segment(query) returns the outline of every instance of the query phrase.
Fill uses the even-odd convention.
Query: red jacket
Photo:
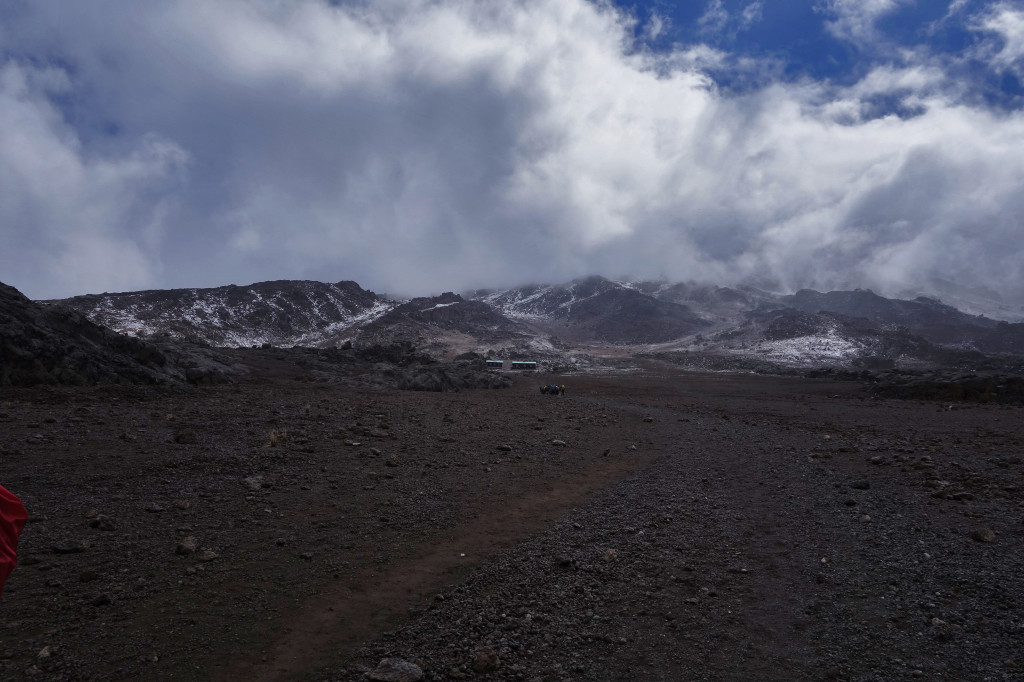
[[[25,508],[19,499],[5,488],[0,485],[0,595],[2,595],[3,586],[16,564],[16,557],[18,538],[25,524],[27,517]]]

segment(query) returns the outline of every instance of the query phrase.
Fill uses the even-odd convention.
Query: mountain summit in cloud
[[[1009,301],[1024,301],[1024,241],[1019,217],[1024,211],[1024,126],[1020,3],[806,1],[789,3],[715,0],[666,9],[662,3],[616,4],[583,0],[325,2],[112,0],[100,11],[81,3],[0,1],[0,272],[33,298],[273,279],[335,280],[339,271],[369,287],[412,296],[535,280],[561,282],[599,271],[729,286],[769,279],[785,290],[869,288],[889,296],[937,278],[998,290]]]

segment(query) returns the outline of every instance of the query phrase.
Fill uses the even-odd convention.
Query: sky
[[[378,292],[413,295],[537,282],[559,282],[591,274],[762,286],[779,291],[865,287],[886,294],[925,289],[938,278],[1024,300],[1024,0],[716,0],[627,2],[548,0],[0,0],[0,280],[37,299],[110,291],[242,284],[275,279],[353,280]]]

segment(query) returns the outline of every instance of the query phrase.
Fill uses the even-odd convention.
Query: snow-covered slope
[[[863,364],[895,364],[899,362],[915,362],[932,354],[935,349],[925,340],[898,326],[882,324],[863,318],[853,318],[826,312],[811,314],[789,309],[753,312],[744,324],[704,337],[697,337],[688,349],[716,354],[749,357],[787,367],[856,366]]]
[[[235,347],[268,344],[279,345],[329,346],[353,334],[355,330],[392,310],[398,303],[385,300],[351,282],[325,283],[306,281],[275,281],[242,286],[229,286],[206,289],[161,290],[81,296],[64,301],[96,322],[122,333],[138,336],[162,334],[199,340],[217,346]]]

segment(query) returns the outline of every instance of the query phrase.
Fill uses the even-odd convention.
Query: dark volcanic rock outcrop
[[[459,334],[468,336],[483,342],[502,341],[522,337],[525,331],[521,325],[509,319],[489,305],[478,301],[467,300],[456,294],[448,292],[439,296],[416,298],[398,306],[365,326],[358,341],[363,344],[371,343],[416,342],[446,334]]]
[[[994,328],[977,332],[972,338],[971,343],[979,351],[991,353],[1007,353],[1020,354],[1024,353],[1024,323],[1012,323],[1001,321],[996,323]]]
[[[0,385],[30,386],[40,384],[153,383],[181,381],[201,383],[225,380],[231,369],[217,360],[208,349],[161,346],[113,332],[88,320],[82,313],[62,305],[42,306],[32,302],[15,289],[0,282]]]
[[[872,290],[859,289],[851,291],[833,291],[825,293],[804,289],[789,297],[783,297],[783,302],[790,307],[806,312],[828,311],[854,317],[861,317],[884,323],[903,325],[912,328],[938,328],[963,325],[982,326],[994,326],[994,321],[967,315],[934,299],[923,297],[912,300],[889,299],[875,294]]]
[[[679,338],[703,329],[708,324],[695,314],[687,306],[658,300],[631,289],[617,288],[605,290],[587,298],[573,308],[567,319],[569,325],[589,330],[595,339],[616,343],[634,344],[655,343]]]
[[[656,298],[629,286],[600,277],[589,277],[558,286],[534,285],[497,292],[478,291],[471,295],[503,311],[506,316],[530,322],[562,338],[581,341],[593,340],[619,344],[639,344],[664,342],[688,335],[707,327],[708,323],[687,306]]]
[[[781,300],[788,306],[807,313],[828,312],[867,319],[884,324],[901,326],[934,343],[964,346],[987,352],[1024,352],[1024,324],[1001,323],[983,316],[968,315],[933,298],[919,297],[913,300],[888,299],[868,290],[857,289],[853,291],[836,291],[821,293],[811,290],[802,290]]]
[[[873,386],[873,391],[880,396],[896,398],[940,401],[1024,404],[1024,375],[958,373],[946,370],[927,372],[905,372],[892,371],[873,376],[869,379]]]
[[[751,311],[758,309],[770,309],[783,307],[777,296],[751,287],[743,287],[733,288],[691,283],[643,282],[636,285],[638,290],[660,300],[684,305],[700,313],[705,318],[723,321],[738,320]]]

